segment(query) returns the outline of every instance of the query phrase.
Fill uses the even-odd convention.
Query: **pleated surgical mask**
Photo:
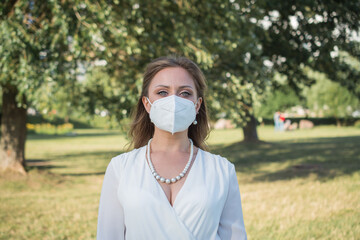
[[[191,101],[174,95],[173,95],[156,100],[152,104],[148,98],[147,99],[151,106],[150,113],[150,118],[153,123],[160,129],[167,131],[173,134],[179,132],[186,130],[196,118],[196,113],[195,104]]]

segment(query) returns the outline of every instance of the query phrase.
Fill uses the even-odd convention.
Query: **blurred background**
[[[198,64],[207,78],[208,88],[206,99],[210,114],[212,131],[207,141],[211,152],[222,155],[235,164],[242,196],[245,224],[249,239],[360,239],[360,1],[352,1],[208,0],[139,1],[15,0],[5,0],[0,3],[0,104],[1,108],[0,177],[0,239],[95,239],[99,198],[105,169],[111,158],[127,150],[129,140],[126,134],[131,120],[131,113],[140,94],[143,74],[146,64],[155,58],[166,55],[186,56]]]

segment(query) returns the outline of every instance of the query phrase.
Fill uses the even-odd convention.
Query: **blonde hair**
[[[148,140],[154,135],[154,126],[142,102],[142,97],[144,96],[148,97],[148,91],[151,81],[158,72],[166,68],[173,67],[180,67],[186,70],[191,75],[195,85],[198,97],[202,97],[202,103],[196,118],[198,125],[191,125],[188,130],[188,137],[193,140],[194,145],[204,150],[208,149],[205,143],[205,140],[209,132],[209,127],[206,103],[204,94],[206,90],[206,80],[200,68],[192,61],[184,57],[167,56],[169,57],[161,57],[154,60],[147,65],[143,79],[142,92],[137,104],[135,111],[133,114],[133,120],[130,127],[129,135],[131,139],[130,147],[139,148],[147,144]]]

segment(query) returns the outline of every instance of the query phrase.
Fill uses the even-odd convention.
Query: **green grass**
[[[359,239],[360,233],[360,129],[352,127],[345,128],[327,127],[318,127],[311,130],[277,133],[270,127],[259,127],[259,136],[264,142],[260,144],[241,144],[242,131],[238,129],[213,131],[208,140],[211,151],[227,158],[234,163],[238,172],[246,228],[250,239]],[[0,177],[0,239],[96,239],[96,229],[98,204],[104,172],[111,158],[125,151],[126,138],[117,131],[105,130],[84,130],[77,130],[76,136],[48,136],[30,135],[26,145],[29,173],[27,177],[4,175]]]

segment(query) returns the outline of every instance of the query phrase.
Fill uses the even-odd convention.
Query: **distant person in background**
[[[175,240],[247,240],[244,224],[239,187],[234,165],[225,158],[206,151],[205,140],[208,133],[208,119],[204,94],[206,84],[205,79],[201,71],[195,63],[184,57],[161,57],[148,64],[143,80],[142,93],[139,97],[135,116],[130,131],[134,150],[124,153],[112,158],[106,170],[100,199],[97,234],[97,240],[146,240],[150,239]]]
[[[275,131],[279,131],[280,129],[280,118],[279,120],[280,116],[280,112],[278,111],[276,111],[273,117],[274,121]]]
[[[284,127],[285,118],[284,114],[280,112],[279,119],[279,127],[280,131],[284,131],[285,130]]]
[[[291,127],[291,120],[287,119],[286,119],[284,123],[284,129],[285,131],[292,130]]]

